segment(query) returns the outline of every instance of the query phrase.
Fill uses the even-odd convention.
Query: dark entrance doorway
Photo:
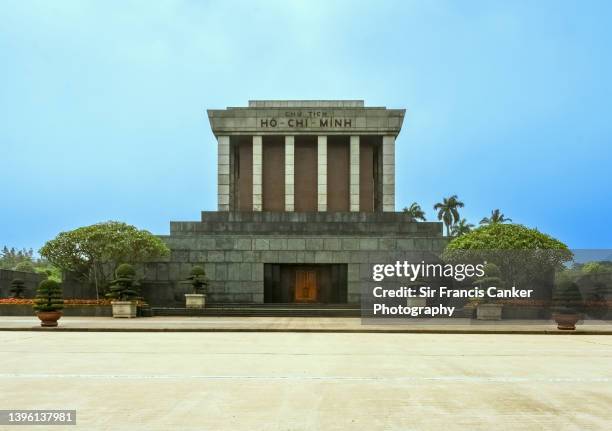
[[[320,303],[339,304],[347,302],[347,264],[264,264],[264,303]]]

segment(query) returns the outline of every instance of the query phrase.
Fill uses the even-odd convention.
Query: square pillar
[[[395,136],[383,136],[383,144],[382,148],[383,152],[382,175],[382,204],[384,212],[395,212]]]
[[[229,136],[217,136],[218,146],[218,211],[229,211],[230,197],[230,141]]]
[[[318,155],[317,178],[318,202],[318,212],[327,211],[327,136],[317,136],[318,149],[317,154]]]
[[[294,211],[294,148],[294,136],[285,136],[285,211]]]
[[[358,212],[360,209],[360,167],[360,141],[359,136],[350,136],[350,209],[351,212]]]
[[[262,136],[253,136],[253,143],[252,154],[253,158],[252,162],[253,176],[253,211],[262,211],[262,140]]]

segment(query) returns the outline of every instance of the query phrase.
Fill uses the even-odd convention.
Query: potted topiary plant
[[[136,273],[132,265],[128,264],[122,264],[115,270],[115,279],[110,282],[110,291],[106,296],[114,300],[111,303],[112,307],[113,317],[118,318],[132,318],[137,316],[137,303],[138,293],[137,288]]]
[[[204,308],[206,296],[205,289],[208,283],[207,282],[205,271],[203,267],[199,266],[195,266],[191,269],[190,276],[184,281],[192,286],[192,293],[185,294],[186,304],[186,308]]]
[[[476,315],[477,320],[501,320],[502,311],[503,305],[498,303],[492,302],[491,299],[486,296],[477,300]],[[501,279],[501,272],[497,265],[491,263],[487,263],[484,268],[485,276],[477,280],[479,286],[486,291],[490,287],[502,288],[503,283]]]
[[[24,281],[20,278],[16,278],[11,281],[11,287],[10,291],[12,294],[12,298],[17,298],[15,299],[23,298],[22,294],[25,289],[24,285],[25,285]]]
[[[557,324],[557,328],[561,330],[575,330],[576,323],[582,318],[581,312],[582,306],[582,297],[577,284],[569,278],[565,277],[556,283],[552,298],[553,308],[553,312],[552,316]]]
[[[38,317],[41,321],[41,326],[46,327],[54,327],[58,326],[57,321],[61,318],[63,306],[63,301],[61,285],[56,281],[47,279],[42,281],[38,286],[33,307],[36,312]]]

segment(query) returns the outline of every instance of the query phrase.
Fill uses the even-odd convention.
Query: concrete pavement
[[[0,409],[77,409],[77,427],[52,427],[56,430],[300,430],[609,430],[612,419],[612,335],[559,337],[535,335],[512,335],[313,333],[156,333],[18,332],[0,331]]]
[[[349,332],[362,333],[372,332],[411,333],[467,333],[530,334],[572,334],[612,335],[612,321],[586,321],[577,327],[577,331],[558,331],[554,322],[540,321],[481,321],[466,319],[438,319],[426,320],[414,319],[409,323],[392,322],[389,318],[382,324],[364,324],[360,318],[332,317],[260,317],[225,316],[175,317],[161,317],[126,319],[116,319],[108,317],[62,317],[58,328],[41,328],[39,319],[34,316],[0,316],[0,330],[96,331],[169,332],[218,332]]]

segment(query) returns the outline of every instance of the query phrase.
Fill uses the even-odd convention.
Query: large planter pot
[[[580,320],[581,316],[578,314],[572,313],[574,314],[564,313],[553,313],[552,317],[555,321],[559,330],[576,330],[576,323]]]
[[[205,307],[205,303],[206,295],[204,294],[185,294],[186,304],[186,308],[194,308],[201,309]]]
[[[41,327],[58,327],[58,321],[62,315],[62,311],[40,311],[36,313],[38,317],[41,321]]]
[[[501,320],[502,311],[503,305],[501,304],[478,304],[476,312],[477,320]]]
[[[115,318],[135,318],[137,314],[137,301],[111,301],[113,316]]]

